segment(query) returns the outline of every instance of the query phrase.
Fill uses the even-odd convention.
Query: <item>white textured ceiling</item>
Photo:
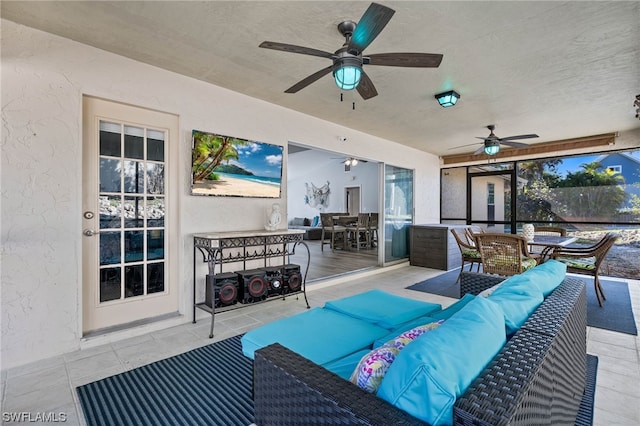
[[[345,42],[337,30],[337,23],[349,19],[357,21],[369,5],[369,1],[194,2],[190,1],[60,2],[1,1],[1,17],[258,98],[282,106],[439,155],[473,152],[480,145],[456,149],[450,148],[482,141],[473,137],[489,135],[484,126],[495,123],[498,137],[535,132],[541,137],[527,142],[536,143],[640,128],[633,106],[634,96],[640,93],[640,2],[525,1],[501,2],[380,1],[397,12],[364,54],[395,52],[443,53],[444,59],[438,69],[422,69],[364,66],[380,95],[364,102],[355,91],[347,92],[343,102],[330,74],[294,95],[283,92],[293,84],[330,64],[329,59],[257,48],[265,40],[301,45],[332,52]],[[439,107],[433,95],[452,88],[462,95],[457,106],[446,109]],[[351,109],[351,101],[356,100],[356,111]]]

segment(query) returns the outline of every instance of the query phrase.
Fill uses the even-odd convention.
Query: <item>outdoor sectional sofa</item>
[[[314,354],[304,353],[306,348],[289,348],[291,340],[275,343],[259,340],[268,334],[277,342],[279,338],[272,335],[280,320],[265,326],[267,333],[259,331],[247,333],[245,355],[254,356],[254,399],[255,421],[258,426],[313,424],[408,425],[429,424],[490,425],[523,424],[550,425],[574,423],[585,386],[586,362],[586,293],[583,281],[558,274],[558,262],[551,262],[548,266],[541,265],[524,274],[511,278],[486,298],[473,296],[493,287],[505,278],[465,272],[461,275],[461,299],[445,310],[434,309],[406,322],[395,330],[405,330],[423,320],[444,319],[444,323],[436,330],[422,335],[402,349],[387,371],[377,394],[369,393],[345,379],[345,371],[349,371],[361,356],[361,350],[337,360],[318,360]],[[406,369],[406,358],[435,353],[436,362],[451,363],[464,370],[464,363],[474,364],[483,356],[477,342],[464,346],[465,339],[473,340],[475,331],[458,339],[450,326],[460,327],[460,320],[470,308],[487,305],[487,299],[499,305],[502,298],[506,341],[496,354],[481,362],[484,366],[455,399],[447,414],[427,423],[424,412],[429,409],[426,393],[413,385],[419,382],[423,385],[431,367],[423,365],[407,374],[412,378],[399,382],[401,397],[391,397],[380,397],[385,383],[392,374]],[[525,313],[524,324],[513,323],[513,319],[523,314],[521,303],[535,285],[539,283],[545,298],[529,313]],[[441,347],[437,350],[438,336],[445,336],[445,341],[463,348]],[[336,301],[341,308],[348,306],[349,298]],[[317,337],[328,346],[333,345],[330,338]],[[373,347],[389,336],[376,338]],[[445,360],[436,360],[441,353],[447,353]],[[318,309],[332,309],[330,305]],[[482,316],[491,318],[491,312]]]

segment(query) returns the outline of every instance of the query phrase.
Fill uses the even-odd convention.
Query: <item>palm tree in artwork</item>
[[[239,155],[237,150],[237,146],[247,145],[248,141],[230,137],[200,132],[194,132],[194,145],[192,170],[194,182],[202,181],[210,175],[216,167],[218,167],[224,161],[228,162],[233,159],[238,159]]]

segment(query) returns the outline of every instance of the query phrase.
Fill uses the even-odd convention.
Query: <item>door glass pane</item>
[[[124,210],[125,220],[125,228],[138,228],[144,226],[144,198],[139,196],[125,196]]]
[[[157,263],[148,264],[147,275],[147,292],[150,294],[164,291],[164,262]]]
[[[140,194],[144,192],[144,163],[140,161],[124,161],[124,171],[125,187],[124,191],[127,193],[136,193]]]
[[[164,259],[164,231],[160,230],[149,230],[147,236],[147,260]]]
[[[144,293],[144,265],[129,265],[125,267],[125,298],[143,295]]]
[[[164,165],[156,163],[148,163],[147,166],[148,193],[153,194],[164,194]]]
[[[120,232],[102,232],[99,234],[100,240],[100,264],[103,265],[116,264],[121,262],[121,243]]]
[[[114,267],[112,268],[104,268],[100,270],[100,290],[99,294],[100,302],[103,302],[120,299],[121,295],[121,267]]]
[[[124,231],[125,245],[124,247],[125,251],[125,262],[136,262],[144,260],[144,250],[143,231]]]
[[[147,130],[147,159],[151,161],[155,161],[164,162],[164,132],[153,130]]]
[[[385,236],[385,262],[408,258],[409,254],[409,234],[410,226],[413,222],[413,170],[401,168],[385,165],[385,228],[384,232]]]
[[[121,157],[121,134],[120,132],[121,126],[118,124],[101,121],[100,124],[99,147],[100,155],[105,156]]]
[[[162,197],[148,197],[147,200],[146,212],[147,224],[148,227],[164,227],[165,205],[165,199]]]
[[[124,146],[125,152],[124,156],[127,158],[140,159],[144,159],[144,129],[136,127],[124,126],[125,133],[124,142]]]
[[[100,229],[120,228],[121,226],[122,210],[121,195],[100,195],[99,200]]]
[[[100,158],[100,192],[121,192],[121,163],[119,160],[104,158]]]

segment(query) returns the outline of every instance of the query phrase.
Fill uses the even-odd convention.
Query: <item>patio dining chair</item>
[[[556,227],[548,226],[535,226],[534,228],[534,232],[535,234],[544,235],[551,235],[566,236],[567,232],[565,228]]]
[[[477,272],[480,272],[481,258],[480,253],[477,249],[474,243],[470,242],[467,237],[467,232],[471,228],[464,228],[464,230],[460,228],[451,228],[450,231],[453,235],[458,245],[461,254],[462,264],[461,262],[460,272],[458,276],[459,281],[462,270],[463,272],[466,263],[469,263],[469,271],[472,271],[474,265],[477,265]]]
[[[496,233],[482,233],[475,234],[476,244],[481,256],[483,272],[490,274],[509,276],[521,273],[536,266],[538,261],[535,255],[529,253],[527,241],[524,237],[512,234]]]
[[[603,238],[592,246],[584,247],[560,247],[555,249],[550,257],[567,265],[567,272],[594,276],[594,288],[598,302],[600,307],[602,307],[602,301],[607,300],[599,280],[599,271],[604,259],[617,240],[618,234],[609,232]]]

